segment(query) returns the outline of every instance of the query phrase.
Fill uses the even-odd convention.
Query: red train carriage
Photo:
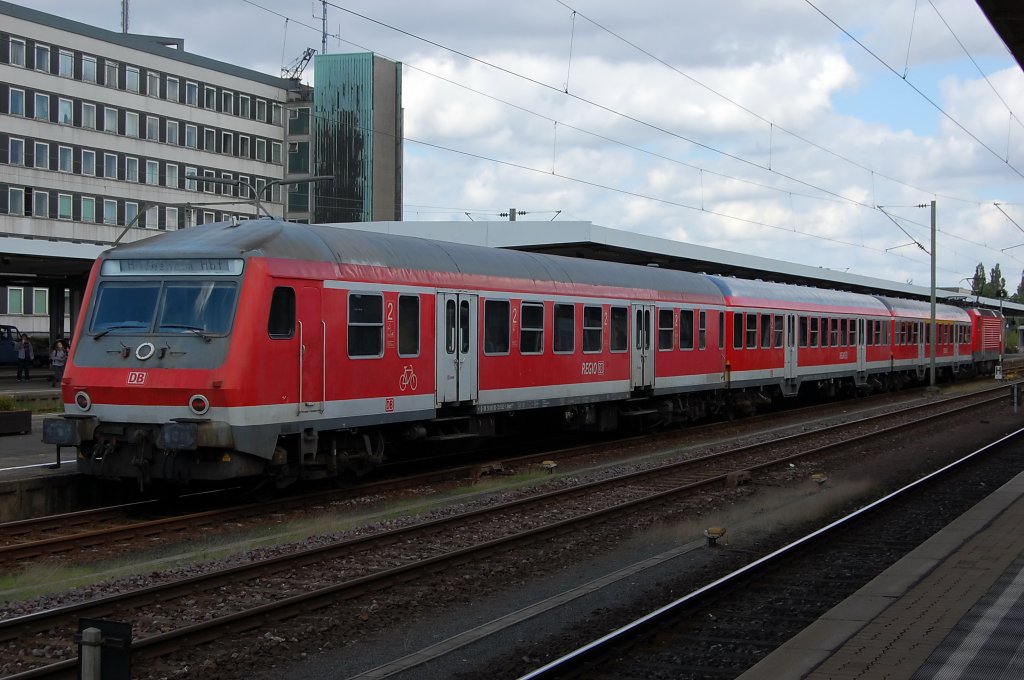
[[[891,310],[891,374],[896,375],[908,375],[912,372],[917,379],[924,379],[931,363],[931,302],[877,296]],[[967,310],[943,304],[937,304],[935,313],[936,323],[935,362],[937,370],[958,373],[963,365],[971,365],[971,317]]]
[[[624,421],[643,423],[689,420],[797,392],[802,384],[855,389],[920,373],[923,330],[920,304],[857,294],[439,242],[330,227],[255,220],[243,224],[219,223],[161,235],[105,252],[94,266],[63,382],[64,417],[44,421],[44,442],[78,448],[80,470],[89,475],[183,482],[252,478],[283,485],[298,479],[336,476],[345,469],[366,470],[396,449],[533,427],[612,429]],[[951,368],[968,359],[986,363],[1001,347],[1001,317],[941,306],[938,356]]]
[[[974,368],[986,375],[991,373],[996,365],[1001,359],[1004,349],[1005,336],[1004,331],[1004,318],[1001,313],[988,309],[973,308],[966,310],[971,319],[972,327],[970,341],[970,351]]]

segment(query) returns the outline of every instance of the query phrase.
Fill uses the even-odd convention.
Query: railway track
[[[592,641],[539,668],[523,674],[521,680],[548,680],[585,677],[589,680],[656,677],[689,678],[736,678],[817,618],[848,597],[897,560],[1021,471],[1018,443],[1024,435],[1023,428],[818,529],[729,574]]]
[[[0,524],[0,569],[14,570],[37,561],[55,557],[67,557],[93,549],[98,556],[109,557],[130,552],[142,540],[148,548],[204,533],[222,530],[226,525],[237,529],[246,524],[262,522],[269,515],[314,512],[361,497],[369,497],[415,487],[464,480],[481,476],[481,472],[503,472],[535,465],[549,458],[571,457],[604,447],[621,447],[641,438],[610,443],[588,444],[561,450],[523,455],[493,457],[487,461],[432,470],[421,474],[393,476],[379,481],[363,483],[353,488],[310,493],[266,502],[224,506],[223,501],[212,500],[203,505],[203,499],[217,494],[192,494],[189,502],[200,504],[200,511],[185,513],[154,500]],[[714,432],[721,424],[686,429],[685,436],[694,437],[702,430]],[[802,413],[814,413],[815,408],[788,411],[788,416],[799,418]],[[752,424],[778,415],[769,414],[744,421]],[[1003,386],[980,391],[976,394],[1001,393]],[[679,434],[662,435],[664,440],[673,441]]]
[[[650,509],[712,485],[718,485],[735,473],[756,474],[760,470],[826,454],[857,439],[889,434],[956,411],[978,407],[1006,397],[1003,387],[991,393],[943,400],[834,427],[776,439],[771,443],[737,448],[584,484],[295,553],[237,566],[121,594],[0,621],[0,669],[23,670],[26,662],[18,657],[18,650],[27,647],[63,648],[66,657],[76,621],[82,617],[135,621],[137,640],[132,647],[137,659],[172,653],[185,644],[197,644],[315,610],[439,570],[452,570],[462,563],[477,562],[498,552],[579,531],[588,526],[619,520],[631,512]],[[13,677],[67,677],[75,671],[75,659],[64,660]],[[196,609],[204,613],[197,622]]]

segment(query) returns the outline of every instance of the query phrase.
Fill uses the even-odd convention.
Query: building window
[[[11,38],[10,40],[9,55],[9,65],[25,67],[26,49],[25,41],[19,39]]]
[[[235,195],[234,179],[232,173],[222,173],[221,178],[222,179],[233,183],[229,184],[221,184],[219,193],[222,195],[231,196]]]
[[[179,145],[179,125],[177,121],[168,120],[165,125],[166,133],[166,144]]]
[[[131,137],[140,137],[139,114],[135,112],[126,112],[125,123],[125,135]]]
[[[138,158],[126,157],[125,161],[125,181],[138,182],[139,178],[139,162]]]
[[[210,152],[216,152],[216,134],[214,129],[207,127],[204,130],[204,142],[203,149]]]
[[[97,126],[96,108],[95,104],[82,102],[82,119],[81,126],[86,129],[91,129],[95,130]]]
[[[238,177],[238,196],[244,198],[249,198],[250,194],[250,180],[248,176],[240,175]]]
[[[264,191],[266,183],[266,180],[262,178],[256,178],[254,186],[255,196],[261,200],[264,200]]]
[[[25,116],[25,94],[24,90],[12,87],[9,89],[9,106],[8,110],[11,115]]]
[[[117,109],[109,106],[104,106],[104,131],[113,134],[117,134],[118,130],[118,113]]]
[[[87,82],[96,83],[98,70],[97,67],[97,60],[95,56],[84,55],[82,58],[82,79]]]
[[[49,169],[48,143],[42,142],[34,142],[34,151],[33,168]]]
[[[177,229],[178,225],[178,207],[168,207],[164,209],[165,213],[165,228],[170,229]]]
[[[141,87],[140,72],[138,67],[126,67],[126,90],[137,93],[141,92]]]
[[[239,95],[239,117],[250,118],[251,115],[250,110],[250,97],[247,95]]]
[[[197,148],[197,125],[186,124],[185,129],[185,146],[193,149]]]
[[[279,142],[272,142],[271,147],[271,162],[277,164],[282,164],[281,152],[282,154],[282,144]]]
[[[263,122],[267,122],[267,101],[260,99],[256,99],[256,120]]]
[[[72,210],[73,198],[71,194],[58,194],[58,213],[57,215],[58,219],[69,220],[72,218]]]
[[[187,105],[198,106],[198,84],[194,82],[186,81],[185,92],[186,97],[185,102]]]
[[[35,190],[33,193],[33,215],[37,217],[49,218],[49,196],[48,192]]]
[[[239,135],[238,140],[238,156],[242,158],[250,158],[250,138],[246,135]]]
[[[81,212],[81,221],[91,223],[95,222],[95,198],[82,196],[80,200]]]
[[[224,91],[222,94],[222,105],[221,112],[229,114],[233,114],[234,106],[234,93],[230,91]]]
[[[48,314],[48,290],[44,288],[32,288],[33,304],[32,315],[44,316]]]
[[[104,178],[117,179],[117,172],[118,160],[116,154],[106,153],[104,155]]]
[[[266,140],[261,138],[256,138],[256,159],[260,161],[266,161]]]
[[[44,288],[33,288],[33,308],[32,313],[35,315],[41,315],[45,316],[48,312],[47,300],[48,290]]]
[[[154,160],[146,160],[146,183],[152,185],[159,185],[159,162]]]
[[[46,94],[36,93],[34,99],[35,106],[34,111],[34,118],[38,120],[44,120],[48,121],[50,117],[49,114],[50,96]]]
[[[146,117],[146,138],[151,141],[159,141],[159,118],[151,115]]]
[[[109,61],[109,60],[105,62],[105,67],[104,71],[105,75],[104,80],[104,84],[108,87],[115,88],[119,88],[119,79],[118,74],[119,66],[117,62]]]
[[[179,99],[179,81],[177,78],[168,76],[166,80],[166,100],[177,102]]]
[[[178,188],[178,166],[175,164],[167,163],[165,167],[165,186],[172,188]]]
[[[112,225],[117,224],[117,201],[113,199],[103,199],[103,223],[105,224]]]
[[[24,190],[21,188],[8,187],[8,214],[13,215],[24,216],[25,212],[24,197]]]
[[[23,166],[25,162],[24,153],[24,139],[12,138],[9,139],[9,144],[8,163],[11,165]]]
[[[58,75],[62,77],[71,78],[74,76],[74,56],[72,52],[65,50],[59,50],[58,69]]]
[[[125,225],[130,225],[137,222],[139,214],[138,207],[138,203],[134,202],[129,202],[125,201]]]
[[[36,44],[34,53],[35,57],[35,62],[34,66],[35,70],[46,72],[50,72],[50,49],[47,45]]]
[[[72,125],[73,121],[73,102],[69,99],[60,98],[58,101],[58,123],[65,125]]]
[[[58,146],[58,171],[69,173],[73,171],[73,151],[71,147],[63,146]]]
[[[275,102],[271,106],[271,120],[272,124],[277,125],[282,125],[282,109],[281,105]]]
[[[82,153],[81,170],[81,174],[86,175],[95,175],[96,166],[95,164],[96,158],[95,151],[91,150],[83,150]]]
[[[142,225],[147,228],[157,228],[159,221],[159,209],[156,205],[152,207],[148,208],[143,212]]]
[[[216,110],[217,106],[216,88],[208,86],[204,88],[204,108],[212,110]]]
[[[216,213],[212,211],[203,211],[202,215],[203,219],[202,224],[207,224],[212,223],[216,221]]]
[[[233,137],[232,133],[228,132],[221,132],[221,149],[223,153],[228,154],[232,154],[233,148]]]
[[[193,178],[196,177],[198,173],[197,168],[185,166],[185,190],[196,191],[198,190],[197,180]]]
[[[215,193],[215,183],[206,181],[204,181],[202,191],[206,193]],[[210,170],[203,170],[203,178],[211,178],[215,177],[214,171]]]
[[[24,314],[24,300],[23,298],[24,292],[22,288],[10,287],[8,289],[8,314]]]
[[[153,97],[159,97],[160,91],[160,74],[149,70],[146,77],[147,82],[146,95]]]

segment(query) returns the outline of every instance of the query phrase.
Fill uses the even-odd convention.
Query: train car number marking
[[[127,376],[127,385],[133,385],[138,386],[144,384],[146,379],[146,371],[130,371]]]

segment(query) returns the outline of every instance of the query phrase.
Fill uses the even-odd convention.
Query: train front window
[[[199,331],[218,335],[227,333],[230,327],[235,300],[236,288],[235,283],[205,281],[167,283],[161,307],[157,331],[186,333]]]
[[[94,333],[137,333],[141,330],[147,331],[151,328],[160,292],[160,284],[156,282],[108,283],[100,284],[90,329]]]

